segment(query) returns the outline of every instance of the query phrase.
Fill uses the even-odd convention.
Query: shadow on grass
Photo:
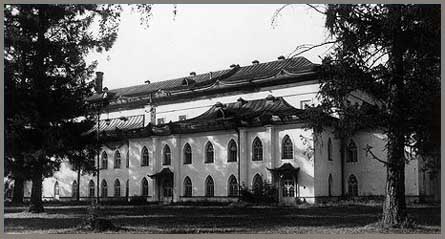
[[[381,207],[371,206],[349,206],[327,207],[291,208],[272,207],[268,208],[238,208],[216,207],[185,207],[177,208],[173,207],[151,206],[150,207],[124,208],[106,208],[106,217],[119,227],[126,228],[131,232],[160,233],[189,233],[212,232],[228,233],[263,232],[281,232],[283,228],[287,228],[291,231],[297,228],[319,228],[324,230],[364,227],[377,221],[381,214]],[[66,208],[52,208],[45,211],[52,217],[33,218],[8,217],[8,213],[14,213],[14,210],[5,210],[5,232],[16,232],[32,230],[46,230],[76,228],[81,222],[82,218],[87,212],[86,208],[78,208],[74,209]],[[426,207],[424,208],[411,208],[407,211],[416,221],[420,225],[440,227],[440,207]],[[52,216],[60,215],[60,219]]]

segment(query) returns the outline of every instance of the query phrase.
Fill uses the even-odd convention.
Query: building
[[[337,199],[346,196],[355,198],[383,196],[385,191],[386,168],[363,149],[372,145],[374,154],[384,159],[385,134],[377,131],[359,132],[346,141],[347,147],[343,155],[340,149],[340,140],[334,136],[332,129],[326,128],[321,132],[316,132],[308,126],[303,113],[307,105],[318,104],[319,82],[316,65],[302,57],[290,58],[279,57],[276,61],[261,63],[254,61],[248,66],[231,65],[230,69],[200,74],[193,72],[184,77],[118,89],[103,90],[103,73],[96,73],[96,93],[89,100],[92,104],[101,105],[99,128],[100,136],[104,143],[100,155],[100,169],[99,182],[94,175],[82,175],[78,183],[77,174],[67,162],[50,178],[44,179],[43,199],[54,200],[71,200],[80,192],[81,199],[93,198],[98,193],[105,200],[133,200],[137,198],[145,200],[170,202],[207,200],[212,201],[230,201],[239,199],[238,185],[258,192],[265,183],[276,187],[279,203],[293,204],[299,201],[314,202]],[[441,195],[439,181],[426,177],[420,161],[413,159],[407,164],[405,181],[407,198],[415,200],[429,196]],[[363,95],[351,95],[351,101],[362,102],[368,99]],[[30,185],[25,186],[25,197],[30,195]],[[96,126],[90,133],[98,131]]]

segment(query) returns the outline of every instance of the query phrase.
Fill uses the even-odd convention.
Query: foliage
[[[92,139],[81,134],[92,125],[92,119],[89,115],[85,99],[92,94],[92,83],[88,81],[91,77],[97,62],[88,65],[84,58],[92,51],[100,52],[110,50],[117,36],[122,6],[111,4],[57,4],[53,5],[43,4],[35,5],[29,4],[5,5],[4,31],[5,37],[4,53],[5,71],[5,124],[7,171],[14,177],[22,177],[33,180],[32,201],[41,205],[41,178],[50,176],[60,165],[61,158],[68,158],[79,166],[91,171],[93,165],[90,159],[94,154],[91,144]],[[40,205],[39,210],[44,210]]]
[[[264,180],[263,183],[259,189],[260,190],[254,190],[249,188],[245,186],[242,186],[240,192],[240,196],[241,200],[246,202],[253,203],[276,203],[278,198],[277,199],[278,192],[276,188],[272,185],[268,183]]]
[[[316,128],[321,129],[326,117],[316,118],[320,115],[334,116],[340,119],[331,121],[341,139],[350,136],[359,130],[368,129],[383,129],[388,136],[387,147],[387,161],[377,158],[370,150],[372,146],[367,147],[368,152],[376,159],[388,166],[387,189],[387,198],[384,209],[385,224],[402,224],[405,219],[404,184],[405,148],[412,154],[440,161],[440,140],[432,135],[439,129],[435,123],[433,106],[440,98],[440,5],[413,5],[357,4],[359,5],[328,5],[321,13],[326,14],[326,27],[334,40],[332,53],[324,58],[319,70],[321,74],[321,105],[308,110],[308,116]]]

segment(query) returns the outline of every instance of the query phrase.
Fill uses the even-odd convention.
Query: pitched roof
[[[292,74],[296,74],[313,71],[316,65],[303,57],[295,57],[286,59],[251,65],[240,67],[241,66],[236,66],[231,69],[226,69],[213,72],[198,74],[195,76],[188,76],[162,81],[153,82],[149,84],[144,84],[128,87],[109,90],[109,94],[112,98],[127,97],[146,95],[162,90],[166,90],[191,89],[212,84],[217,80],[228,83],[232,83],[246,81],[271,77],[281,72],[286,72]],[[95,101],[100,99],[100,94],[95,94],[87,99],[90,101]]]
[[[124,117],[109,119],[100,120],[99,127],[100,131],[102,132],[121,130],[128,130],[145,127],[144,126],[144,115],[136,115],[134,116]],[[97,128],[97,124],[95,124],[93,128],[88,131],[88,133],[96,132]]]

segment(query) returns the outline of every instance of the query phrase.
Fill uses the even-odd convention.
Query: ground
[[[408,213],[416,221],[416,227],[411,229],[383,230],[375,226],[381,214],[381,206],[375,205],[302,206],[298,207],[250,206],[241,208],[225,206],[155,205],[123,206],[106,206],[104,217],[108,218],[121,229],[116,233],[204,233],[208,232],[219,233],[351,233],[440,233],[440,205],[415,205],[409,207]],[[79,229],[79,225],[87,214],[87,206],[64,206],[46,205],[46,213],[32,214],[25,212],[26,207],[5,206],[4,224],[6,233],[86,233],[86,231]]]

